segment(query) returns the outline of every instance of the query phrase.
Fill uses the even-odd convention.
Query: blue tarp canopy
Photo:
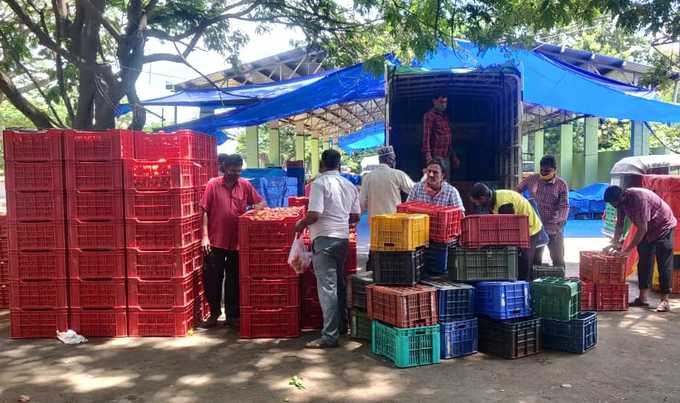
[[[339,146],[344,150],[351,153],[351,152],[378,147],[385,143],[385,121],[380,121],[365,126],[358,131],[339,138]]]
[[[604,193],[609,185],[606,183],[595,183],[580,189],[569,192],[570,213],[570,217],[574,217],[578,215],[586,214],[591,216],[597,214],[602,214],[605,208]]]
[[[602,77],[534,51],[510,48],[491,48],[482,53],[472,42],[458,41],[459,47],[455,50],[442,46],[423,61],[415,63],[410,67],[397,68],[417,72],[488,68],[509,65],[515,67],[523,75],[523,101],[582,114],[602,117],[668,123],[680,122],[680,105],[662,102],[655,99],[654,92]],[[255,101],[232,100],[243,104],[233,110],[167,128],[166,130],[185,128],[211,133],[224,128],[251,126],[311,111],[336,104],[355,102],[384,97],[385,84],[383,75],[374,75],[365,70],[361,63],[353,66],[323,73],[313,77],[279,82],[265,85],[252,85],[228,88],[228,92],[241,96],[246,95],[258,97]],[[212,106],[217,100],[224,106],[224,94],[215,90],[205,90],[204,100],[191,103],[192,106]],[[186,90],[180,98],[186,101],[192,91]]]

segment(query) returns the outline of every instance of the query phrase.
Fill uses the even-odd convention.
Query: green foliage
[[[22,128],[31,129],[35,128],[31,121],[25,117],[22,113],[17,110],[7,101],[0,101],[0,129],[7,128]]]

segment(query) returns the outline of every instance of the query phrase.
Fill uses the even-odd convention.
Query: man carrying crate
[[[223,176],[212,178],[208,183],[200,202],[203,212],[203,235],[202,246],[205,254],[204,281],[205,294],[210,306],[210,317],[202,326],[209,328],[215,327],[221,313],[222,291],[226,272],[225,295],[225,311],[228,323],[237,326],[239,321],[239,293],[238,218],[251,206],[256,209],[265,208],[266,204],[250,182],[240,178],[243,162],[241,155],[224,155],[222,162]]]
[[[611,186],[606,189],[603,200],[617,209],[617,219],[615,232],[612,241],[614,250],[619,250],[621,255],[628,256],[636,247],[639,255],[638,274],[639,297],[628,305],[638,307],[649,307],[647,300],[649,289],[651,285],[654,257],[656,257],[659,273],[662,297],[656,309],[658,313],[671,311],[668,297],[672,290],[673,245],[674,233],[677,221],[667,203],[652,191],[642,188],[631,188],[624,190],[617,186]],[[629,245],[622,249],[621,239],[625,217],[629,218],[636,228],[635,234]]]
[[[320,175],[312,182],[307,214],[305,218],[296,223],[295,230],[300,233],[309,226],[312,242],[312,263],[317,281],[319,299],[323,315],[323,327],[320,338],[307,344],[306,348],[329,348],[338,346],[339,336],[347,331],[345,318],[346,300],[344,267],[349,245],[349,225],[359,222],[361,213],[358,194],[355,186],[340,175],[341,155],[335,150],[330,149],[324,151],[321,158]]]

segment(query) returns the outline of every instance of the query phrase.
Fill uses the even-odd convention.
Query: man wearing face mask
[[[238,217],[245,213],[249,206],[258,209],[265,208],[266,204],[250,182],[239,177],[244,163],[240,155],[225,155],[222,159],[223,176],[212,178],[208,183],[200,202],[200,206],[203,210],[203,233],[202,246],[205,254],[204,287],[211,311],[209,319],[204,323],[204,327],[214,327],[221,313],[223,281],[226,277],[224,305],[228,324],[237,325],[239,318],[239,298]]]
[[[425,180],[414,185],[408,197],[407,201],[418,201],[441,206],[447,206],[459,208],[464,211],[464,206],[457,189],[444,180],[446,179],[444,172],[443,163],[440,159],[434,159],[427,164],[425,172]]]
[[[448,101],[446,96],[439,95],[432,100],[433,106],[429,111],[424,114],[423,121],[423,135],[422,150],[425,162],[426,164],[433,159],[437,159],[441,160],[443,170],[444,174],[447,179],[451,178],[452,170],[458,168],[459,161],[453,149],[452,132],[446,111]]]
[[[562,178],[556,175],[556,161],[553,155],[545,155],[540,162],[540,172],[526,178],[517,186],[516,191],[520,193],[527,191],[537,204],[541,220],[549,237],[549,241],[547,247],[554,266],[564,266],[564,229],[568,216],[569,210],[568,185]],[[542,264],[542,260],[544,248],[540,248],[536,252],[533,263],[537,265]]]

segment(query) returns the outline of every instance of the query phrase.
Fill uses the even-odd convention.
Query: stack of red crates
[[[466,248],[475,249],[487,246],[516,246],[520,248],[528,248],[529,244],[529,226],[527,216],[521,215],[497,214],[486,214],[482,215],[474,215],[466,216],[462,222],[462,232],[460,240],[461,245]]]
[[[183,336],[207,313],[201,280],[202,272],[202,253],[201,248],[202,214],[199,204],[202,193],[209,179],[217,175],[215,145],[213,137],[186,131],[172,133],[134,134],[134,159],[125,161],[126,246],[128,257],[128,323],[130,336]]]
[[[10,334],[12,338],[55,337],[55,329],[63,331],[68,328],[68,296],[65,245],[64,198],[64,179],[63,174],[64,156],[61,130],[49,130],[38,132],[4,131],[5,171],[7,196],[10,281]]]
[[[112,130],[104,132],[69,131],[64,132],[66,185],[66,205],[71,327],[78,333],[91,337],[118,337],[127,336],[127,315],[125,259],[125,236],[123,196],[123,160],[132,157],[132,131]]]
[[[589,252],[585,251],[580,253],[579,276],[582,282],[581,295],[581,310],[616,311],[623,311],[628,310],[628,304],[629,290],[628,285],[625,281],[625,273],[626,257],[615,256],[604,252]]]
[[[0,214],[0,309],[9,309],[9,267],[8,263],[9,251],[7,233],[7,218],[5,214]]]
[[[286,263],[294,237],[294,225],[302,217],[303,209],[296,207],[287,207],[248,212],[239,218],[239,261],[240,337],[246,338],[297,337],[300,333],[300,317],[301,313],[300,282],[299,275]]]

